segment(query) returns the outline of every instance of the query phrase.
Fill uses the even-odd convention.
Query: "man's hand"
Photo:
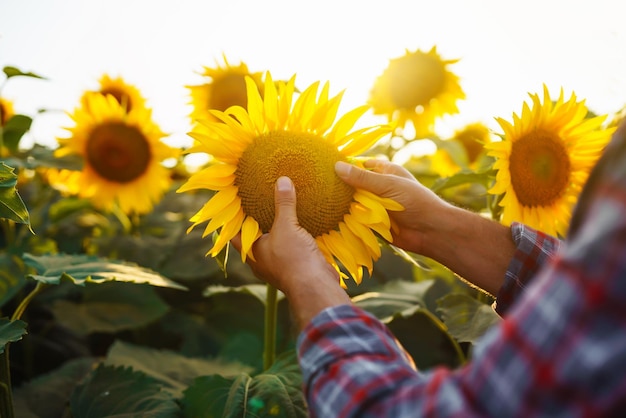
[[[299,225],[296,210],[296,194],[293,184],[288,177],[280,177],[277,181],[275,189],[275,219],[270,232],[260,237],[251,248],[256,261],[248,259],[248,263],[257,277],[282,291],[288,298],[300,326],[304,327],[312,317],[327,307],[341,304],[350,303],[350,299],[340,286],[338,273],[326,260],[319,249],[315,240],[306,230]],[[232,240],[234,246],[240,251],[241,246],[240,235]]]

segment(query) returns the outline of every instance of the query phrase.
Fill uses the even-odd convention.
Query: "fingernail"
[[[335,163],[335,170],[337,174],[341,177],[345,177],[349,176],[351,168],[351,165],[347,163],[342,161],[339,161]]]
[[[282,176],[277,179],[277,189],[280,191],[286,191],[291,190],[292,185],[290,180],[288,177]]]

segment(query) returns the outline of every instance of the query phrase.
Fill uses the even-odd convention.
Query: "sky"
[[[460,59],[448,68],[459,76],[467,98],[459,104],[460,114],[445,119],[443,129],[453,130],[467,123],[482,121],[497,131],[496,116],[510,120],[513,112],[519,113],[529,93],[541,93],[545,83],[554,97],[563,89],[567,97],[573,92],[596,113],[615,113],[626,104],[626,30],[619,0],[430,0],[318,0],[314,1],[282,0],[166,0],[0,0],[0,67],[11,66],[45,76],[46,80],[14,78],[3,86],[0,95],[13,101],[16,111],[36,118],[27,140],[56,148],[56,137],[66,135],[64,129],[71,122],[65,112],[73,110],[84,90],[96,89],[101,75],[120,76],[140,89],[153,109],[154,120],[169,134],[167,141],[175,145],[189,146],[189,91],[184,86],[205,82],[199,74],[205,66],[214,67],[225,55],[231,64],[246,63],[251,71],[270,71],[274,79],[286,79],[295,74],[298,86],[306,86],[317,80],[329,82],[333,95],[345,90],[340,113],[365,103],[375,80],[392,59],[414,50],[428,51],[434,45],[443,59]],[[384,123],[380,116],[367,115],[373,123]],[[50,109],[38,114],[38,109]]]

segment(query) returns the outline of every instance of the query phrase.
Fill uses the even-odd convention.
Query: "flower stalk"
[[[265,311],[264,344],[263,365],[265,370],[269,369],[274,363],[276,355],[276,339],[277,317],[277,289],[271,285],[267,284],[266,302]]]

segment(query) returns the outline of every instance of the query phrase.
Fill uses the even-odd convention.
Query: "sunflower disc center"
[[[390,94],[393,101],[398,108],[410,109],[412,110],[420,106],[425,106],[444,89],[445,79],[445,68],[442,62],[435,57],[423,54],[418,55],[411,55],[403,57],[394,62],[389,68],[389,77],[391,81],[390,88]]]
[[[274,185],[279,176],[288,176],[295,185],[297,201],[297,212],[300,225],[315,237],[336,229],[343,218],[349,211],[354,192],[353,188],[344,183],[334,172],[335,161],[345,160],[337,149],[316,135],[305,133],[297,133],[281,131],[274,131],[256,138],[247,148],[240,159],[235,173],[236,177],[235,183],[238,188],[244,212],[255,219],[263,232],[268,232],[273,224],[274,216]]]
[[[208,105],[209,109],[224,111],[235,104],[245,108],[247,105],[247,96],[245,80],[244,76],[240,74],[226,74],[219,78],[215,79],[211,85],[211,92]]]
[[[551,204],[563,194],[569,182],[570,172],[570,161],[566,150],[556,135],[543,131],[533,131],[513,142],[510,160],[511,183],[520,203],[525,206],[547,206]]]
[[[101,177],[113,182],[122,183],[128,183],[139,177],[146,171],[151,159],[151,151],[146,138],[138,129],[121,123],[110,123],[97,126],[91,133],[87,142],[86,159],[88,163]]]

